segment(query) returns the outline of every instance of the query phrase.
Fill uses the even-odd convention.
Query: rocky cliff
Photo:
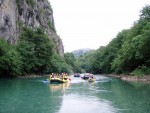
[[[34,29],[38,27],[39,27],[43,28],[45,32],[54,42],[56,46],[55,50],[56,50],[62,57],[64,53],[64,49],[62,41],[58,35],[57,35],[54,24],[53,11],[49,2],[47,1],[49,0],[0,0],[0,37],[5,38],[9,43],[13,44],[17,43],[19,35],[20,35],[22,26],[26,26],[30,27]]]

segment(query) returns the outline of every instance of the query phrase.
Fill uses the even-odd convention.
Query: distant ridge
[[[88,52],[92,51],[94,49],[84,48],[82,49],[75,50],[71,53],[73,53],[75,57],[81,57],[79,56],[83,55]]]

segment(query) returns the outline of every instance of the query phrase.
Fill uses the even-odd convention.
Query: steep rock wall
[[[0,37],[5,38],[8,42],[12,44],[16,43],[17,37],[17,30],[16,23],[17,19],[16,14],[17,16],[16,11],[16,4],[14,0],[0,0]]]
[[[17,43],[19,35],[20,35],[21,31],[21,26],[26,26],[30,27],[34,29],[38,27],[39,27],[43,28],[45,32],[54,42],[56,46],[55,50],[56,50],[62,57],[64,53],[64,49],[63,44],[61,39],[57,34],[55,28],[53,15],[53,11],[49,2],[47,1],[49,0],[0,0],[0,37],[5,38],[9,43],[13,44]]]

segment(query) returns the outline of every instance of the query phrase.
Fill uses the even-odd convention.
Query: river
[[[0,79],[0,113],[150,113],[150,85],[142,83],[130,82],[123,81],[119,79],[107,77],[102,75],[96,75],[96,81],[92,83],[88,83],[87,81],[82,80],[79,78],[75,78],[71,75],[71,82],[63,84],[52,84],[45,82],[45,78],[31,78],[25,79],[21,78],[13,79]]]

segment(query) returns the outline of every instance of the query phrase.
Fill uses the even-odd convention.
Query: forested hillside
[[[48,38],[48,37],[41,28],[39,28],[35,30],[33,30],[30,28],[25,27],[23,30],[22,34],[21,34],[17,45],[11,45],[4,40],[5,39],[0,39],[0,77],[14,77],[19,75],[22,76],[32,74],[44,74],[56,72],[54,73],[60,73],[65,72],[70,73],[71,69],[67,63],[66,63],[64,58],[54,51],[54,47],[56,46],[51,39]]]
[[[146,75],[150,74],[150,6],[148,5],[141,10],[141,12],[139,20],[135,21],[133,26],[129,29],[123,30],[120,32],[118,34],[107,46],[103,47],[101,47],[97,50],[80,57],[78,59],[80,63],[81,68],[82,68],[89,72],[98,73],[112,73],[121,74],[142,75]]]

